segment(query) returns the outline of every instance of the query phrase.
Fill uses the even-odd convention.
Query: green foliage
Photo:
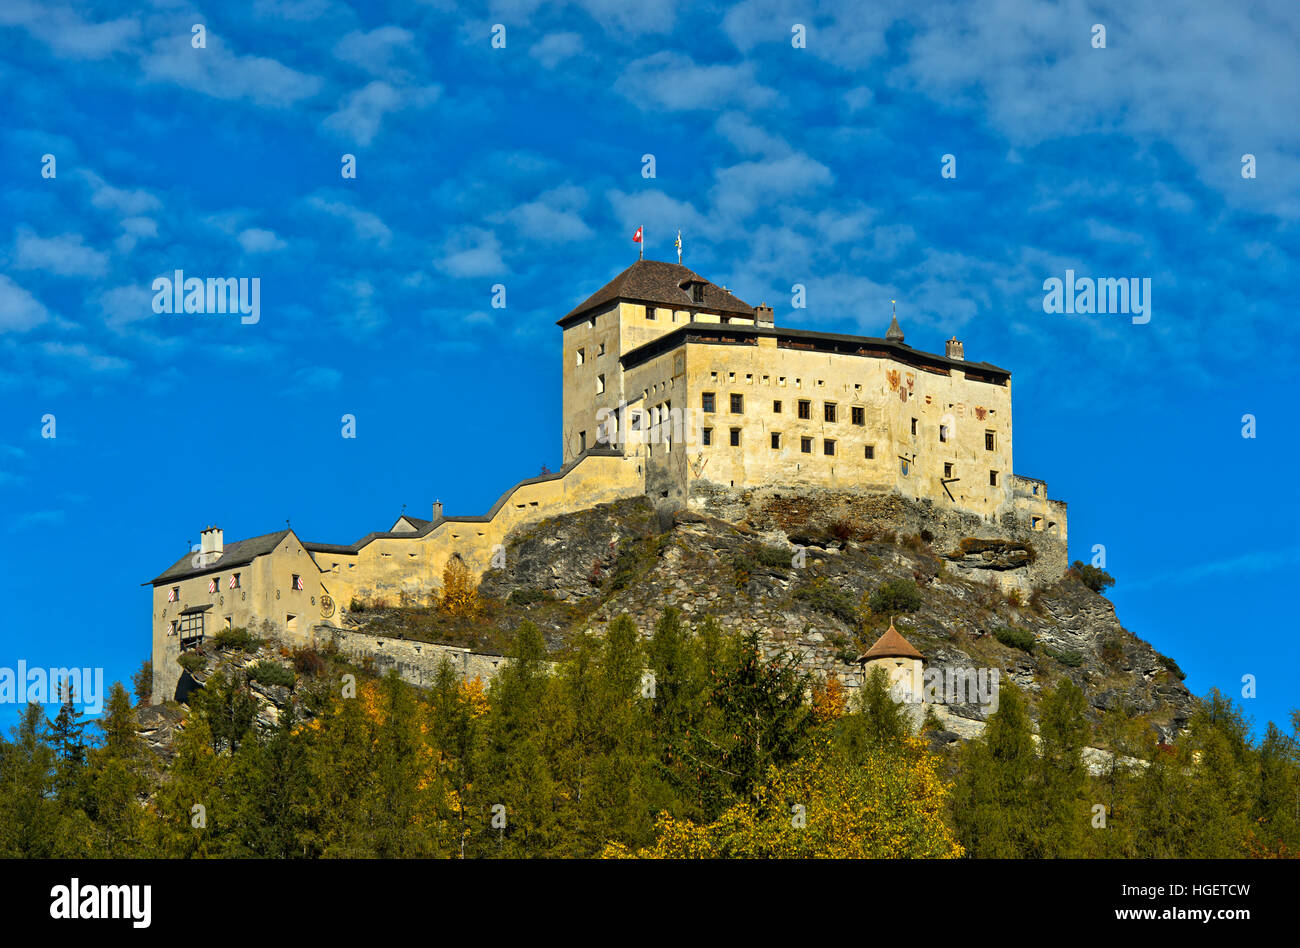
[[[819,612],[833,616],[850,625],[855,625],[859,618],[859,614],[856,601],[850,594],[833,586],[822,577],[817,577],[811,582],[796,589],[794,599],[806,602]]]
[[[1020,627],[998,627],[993,630],[994,637],[1004,645],[1021,650],[1029,654],[1033,654],[1036,646],[1034,635],[1030,631]]]
[[[1078,560],[1072,563],[1070,571],[1074,576],[1084,583],[1087,587],[1100,594],[1115,583],[1115,579],[1110,574],[1099,568]]]
[[[546,591],[532,588],[517,588],[511,592],[507,598],[507,602],[513,605],[526,606],[552,598]]]
[[[1157,653],[1157,659],[1165,669],[1182,680],[1186,680],[1186,674],[1172,657],[1163,654]]]
[[[922,605],[922,597],[919,589],[914,581],[909,579],[898,579],[884,582],[872,592],[868,603],[872,612],[878,615],[891,615],[918,611]]]
[[[278,685],[292,688],[296,680],[293,672],[276,662],[268,660],[260,660],[247,669],[247,674],[249,681],[258,681],[268,685]]]
[[[220,650],[251,650],[257,648],[263,640],[249,632],[245,627],[233,627],[219,630],[212,640],[213,646]]]
[[[183,669],[191,674],[195,674],[206,666],[206,660],[203,655],[195,651],[188,651],[180,654],[177,660],[178,665]]]
[[[1043,690],[1037,702],[1038,746],[1032,738],[1027,698],[1004,679],[983,736],[938,759],[916,738],[882,671],[874,671],[846,709],[823,702],[815,714],[808,680],[788,658],[765,655],[756,635],[727,632],[708,619],[692,630],[667,609],[646,640],[626,616],[550,655],[539,629],[525,622],[510,642],[509,662],[486,690],[445,661],[426,690],[361,674],[355,695],[344,696],[332,674],[302,683],[304,715],[286,706],[273,728],[259,732],[246,679],[215,672],[196,693],[165,761],[145,749],[128,692],[114,684],[99,722],[88,727],[72,694],[49,720],[40,705],[29,705],[0,747],[0,858],[589,857],[605,854],[692,856],[953,856],[1018,858],[1221,858],[1294,856],[1300,849],[1300,713],[1285,731],[1272,723],[1257,742],[1240,708],[1215,691],[1198,703],[1187,730],[1171,744],[1159,745],[1149,723],[1125,708],[1106,712],[1094,732],[1085,696],[1067,679]],[[1095,777],[1083,765],[1088,745],[1114,750]],[[806,807],[806,826],[790,822],[793,802]],[[950,795],[941,776],[951,765],[957,779]]]
[[[1083,657],[1080,652],[1058,649],[1051,646],[1043,645],[1043,653],[1066,667],[1080,667],[1083,663]]]
[[[153,675],[152,660],[146,659],[142,663],[138,671],[132,675],[133,692],[137,705],[145,705],[150,703],[152,697]]]
[[[1100,657],[1105,664],[1112,666],[1118,666],[1124,657],[1123,644],[1118,636],[1110,635],[1103,640],[1100,650]]]

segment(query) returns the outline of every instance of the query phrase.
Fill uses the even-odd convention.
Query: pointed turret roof
[[[889,628],[864,654],[858,657],[857,662],[862,663],[875,659],[893,657],[904,657],[924,660],[924,656],[897,631],[891,621]]]
[[[904,335],[900,327],[895,314],[891,318],[891,322],[885,337],[888,340],[902,343],[904,339]]]

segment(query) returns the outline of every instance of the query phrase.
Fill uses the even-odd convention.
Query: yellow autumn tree
[[[482,605],[473,575],[460,557],[454,555],[448,559],[443,571],[440,605],[444,611],[454,616],[472,617],[480,613]]]
[[[958,858],[964,853],[942,816],[950,787],[941,780],[923,743],[909,738],[901,748],[873,752],[856,761],[826,743],[784,768],[774,769],[754,800],[732,806],[714,822],[703,826],[662,813],[656,824],[656,845],[634,852],[617,845],[608,846],[602,855],[611,858]]]
[[[846,708],[846,690],[837,675],[831,674],[814,684],[812,691],[812,709],[814,718],[819,724],[836,720],[844,715]]]

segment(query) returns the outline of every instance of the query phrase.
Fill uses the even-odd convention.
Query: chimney
[[[441,520],[443,517],[443,505],[441,501],[435,501],[432,505],[432,518],[434,522]]]
[[[223,530],[216,526],[210,526],[201,531],[201,539],[200,552],[202,562],[206,565],[218,560],[223,553]]]
[[[769,306],[764,302],[755,308],[755,321],[757,325],[765,325],[770,326],[774,325],[774,321],[773,308]]]
[[[951,339],[946,342],[946,356],[950,359],[964,361],[963,342],[956,340],[955,334]]]

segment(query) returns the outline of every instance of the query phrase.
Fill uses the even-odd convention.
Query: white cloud
[[[126,360],[94,350],[82,343],[45,342],[41,347],[46,354],[55,358],[72,360],[85,367],[97,372],[115,372],[127,369],[131,365]]]
[[[280,250],[288,245],[272,231],[258,228],[250,228],[241,232],[238,237],[238,241],[246,253],[264,253]]]
[[[82,235],[71,233],[49,238],[41,238],[28,228],[19,228],[16,240],[14,264],[16,269],[27,270],[37,269],[62,276],[85,277],[102,276],[108,270],[108,255],[84,244]]]
[[[334,200],[315,195],[307,199],[307,206],[320,212],[346,221],[351,225],[358,239],[384,246],[388,244],[392,237],[392,232],[380,217],[371,212],[362,210],[340,200]]]
[[[359,67],[374,75],[390,75],[396,72],[394,61],[401,53],[413,53],[415,49],[415,35],[409,31],[395,26],[383,26],[369,32],[355,31],[344,36],[334,47],[334,55],[340,60]]]
[[[697,65],[686,53],[664,50],[630,63],[613,85],[615,90],[642,108],[661,108],[671,110],[719,109],[734,106],[753,108],[767,106],[778,98],[775,91],[760,84],[755,76],[755,63],[747,62],[736,65]]]
[[[120,330],[133,323],[152,318],[156,315],[152,308],[153,291],[145,286],[128,284],[107,290],[100,294],[97,301],[106,318],[106,325],[115,330]]]
[[[537,200],[520,206],[508,214],[509,219],[517,226],[522,237],[532,240],[546,240],[577,241],[589,238],[593,232],[583,219],[580,213],[587,200],[585,189],[574,186],[565,186],[549,190],[538,196]]]
[[[573,32],[552,32],[546,34],[541,40],[531,46],[528,53],[547,69],[553,69],[560,63],[581,53],[584,47],[581,35]]]
[[[188,31],[158,38],[149,53],[141,57],[141,68],[145,77],[154,81],[169,82],[224,100],[246,99],[259,106],[275,108],[287,107],[313,96],[321,89],[322,81],[319,77],[302,73],[268,57],[237,55],[228,50],[220,36],[209,29],[206,49],[192,49]]]
[[[7,276],[0,273],[0,331],[26,331],[46,321],[49,315],[45,307],[30,293]]]
[[[127,50],[140,31],[140,25],[135,19],[127,17],[99,22],[90,22],[66,5],[30,2],[30,0],[6,0],[0,7],[0,26],[18,26],[24,28],[34,37],[48,45],[55,54],[69,59],[88,60],[102,59]]]
[[[501,245],[494,233],[483,229],[470,227],[465,229],[452,238],[443,249],[443,255],[433,262],[436,267],[451,276],[462,278],[502,276],[508,271],[501,255]]]
[[[429,106],[439,97],[441,90],[438,86],[406,89],[396,87],[380,80],[376,80],[348,95],[337,110],[326,118],[322,124],[329,131],[360,146],[368,146],[377,135],[386,115],[407,109]]]

